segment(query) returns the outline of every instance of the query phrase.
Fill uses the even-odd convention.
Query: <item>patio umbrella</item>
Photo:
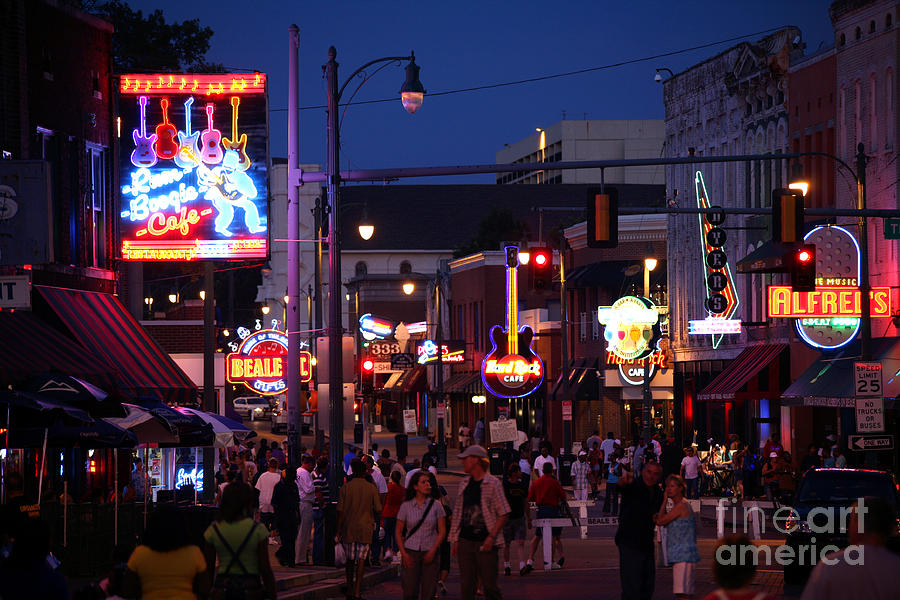
[[[155,443],[160,444],[179,443],[177,427],[168,421],[156,415],[145,408],[135,405],[123,403],[122,406],[126,412],[126,416],[121,418],[117,417],[108,417],[103,420],[130,431],[136,435],[139,444]]]
[[[174,408],[170,407],[155,399],[142,399],[137,399],[136,404],[147,410],[155,416],[169,423],[177,432],[178,438],[177,442],[159,443],[164,447],[205,447],[214,445],[214,432],[211,425],[194,415],[180,412]]]
[[[91,423],[94,419],[86,412],[78,408],[52,401],[31,393],[14,390],[2,390],[0,394],[0,422],[8,427],[11,422],[17,425],[30,426],[50,425],[60,418],[76,423]]]
[[[87,423],[75,424],[68,422],[63,418],[58,418],[55,422],[45,427],[13,427],[7,432],[8,440],[8,446],[14,448],[35,448],[44,446],[58,448],[69,448],[73,447],[88,448],[133,448],[137,443],[137,439],[134,434],[120,427],[100,419]]]
[[[85,410],[94,417],[125,417],[125,412],[120,403],[112,398],[107,392],[88,382],[73,376],[62,374],[51,373],[37,375],[29,380],[25,387],[29,391],[52,401],[81,408]]]
[[[210,425],[214,431],[215,437],[214,447],[221,448],[232,446],[239,442],[257,434],[242,424],[217,414],[202,411],[185,407],[179,407],[177,410],[182,413],[194,416],[202,420]]]

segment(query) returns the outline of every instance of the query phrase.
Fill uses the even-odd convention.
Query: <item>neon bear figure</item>
[[[157,138],[156,134],[147,135],[146,130],[146,108],[148,101],[148,96],[140,96],[138,100],[140,105],[141,118],[140,123],[140,130],[134,128],[132,137],[135,144],[135,148],[131,155],[131,161],[134,166],[139,167],[153,167],[157,162],[157,156],[154,151],[153,146]]]

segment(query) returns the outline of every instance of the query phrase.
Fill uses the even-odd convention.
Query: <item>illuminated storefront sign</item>
[[[705,319],[689,321],[689,329],[688,333],[691,335],[713,335],[736,334],[741,332],[741,319],[725,319],[710,316]]]
[[[395,326],[391,321],[365,313],[359,319],[359,329],[363,338],[367,340],[384,339],[392,335]]]
[[[726,216],[724,212],[713,212],[699,215],[701,248],[705,266],[706,308],[710,319],[719,319],[730,320],[736,313],[740,303],[725,249],[728,234],[723,226]],[[695,177],[695,186],[699,208],[713,208],[701,172],[697,171]],[[717,348],[726,332],[711,331],[713,348]]]
[[[493,348],[484,358],[481,368],[482,380],[486,388],[495,395],[502,398],[513,398],[527,396],[541,385],[544,375],[544,364],[532,347],[534,333],[531,327],[524,325],[519,329],[518,322],[518,295],[517,268],[519,263],[517,246],[505,247],[507,288],[506,309],[506,328],[494,324],[489,333]]]
[[[645,364],[649,362],[650,366],[649,376],[649,380],[653,380],[658,371],[667,369],[668,365],[664,352],[656,351],[642,359],[625,359],[617,355],[611,351],[607,351],[606,362],[607,366],[617,366],[621,379],[631,385],[642,385],[644,382],[644,372]]]
[[[203,492],[203,475],[204,471],[202,466],[188,468],[180,466],[176,469],[175,489],[180,489],[186,485],[193,485],[197,493]]]
[[[825,319],[857,317],[861,317],[861,294],[859,288],[849,287],[818,287],[813,292],[794,292],[790,286],[769,286],[768,291],[769,316],[779,318]],[[889,317],[891,313],[891,291],[889,287],[875,287],[870,292],[871,317]]]
[[[598,307],[597,314],[599,322],[604,325],[604,337],[607,342],[607,350],[624,359],[640,359],[652,353],[655,349],[661,335],[658,309],[649,299],[633,296],[626,296],[619,299],[610,307]]]
[[[262,74],[214,74],[123,75],[120,79],[122,137],[120,207],[121,253],[124,260],[169,261],[266,258],[268,252],[267,177],[268,149],[266,77]]]
[[[464,340],[451,340],[442,342],[442,354],[441,361],[444,363],[461,363],[465,361],[465,344]],[[437,344],[431,340],[416,341],[416,359],[419,364],[423,364],[436,363],[438,359],[438,353]]]
[[[285,392],[287,388],[288,335],[283,332],[275,330],[260,330],[246,336],[236,352],[226,355],[226,379],[233,384],[241,383],[256,393],[263,395],[273,395]],[[312,355],[306,351],[300,351],[300,378],[302,382],[310,382],[312,375]],[[248,330],[241,328],[239,334]]]

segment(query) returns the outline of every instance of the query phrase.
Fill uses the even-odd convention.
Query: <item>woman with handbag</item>
[[[396,537],[402,562],[401,578],[404,600],[432,600],[435,594],[440,564],[438,554],[441,544],[447,533],[445,518],[446,514],[441,503],[432,496],[432,483],[428,473],[420,471],[412,476],[406,495],[407,500],[401,505],[397,518]]]
[[[254,498],[251,488],[246,483],[236,482],[224,488],[219,514],[216,521],[211,524],[203,535],[207,543],[205,552],[207,564],[212,568],[219,558],[211,596],[212,600],[255,600],[265,598],[276,599],[275,579],[269,562],[268,543],[268,532],[264,526],[250,518]]]

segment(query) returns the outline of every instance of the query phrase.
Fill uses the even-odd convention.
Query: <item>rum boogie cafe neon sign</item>
[[[264,395],[273,395],[285,392],[288,388],[286,383],[288,350],[288,336],[283,332],[275,330],[260,330],[244,338],[237,352],[228,354],[226,358],[226,379],[233,384],[241,383],[257,394]],[[311,381],[311,353],[301,350],[299,368],[302,383]]]

